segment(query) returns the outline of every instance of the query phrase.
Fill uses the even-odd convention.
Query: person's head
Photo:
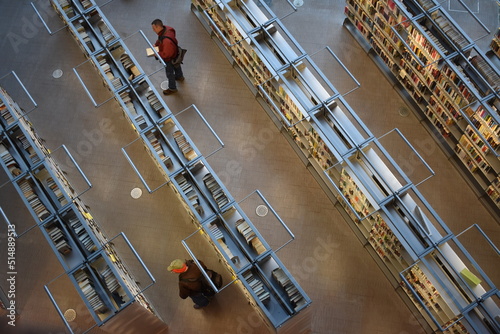
[[[181,273],[186,271],[188,267],[187,266],[186,262],[180,259],[176,259],[171,262],[167,269],[172,272],[175,273]]]
[[[159,19],[156,19],[151,22],[152,28],[155,33],[159,33],[163,28],[164,27],[163,22]]]

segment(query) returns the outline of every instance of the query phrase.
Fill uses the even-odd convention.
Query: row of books
[[[87,9],[93,6],[94,5],[93,1],[89,0],[79,0],[82,5],[84,9]]]
[[[122,91],[119,93],[120,97],[125,105],[126,109],[129,111],[130,117],[134,120],[137,125],[136,128],[141,130],[145,129],[148,125],[146,120],[143,114],[137,113],[135,106],[130,93],[130,90],[126,90]]]
[[[246,242],[254,248],[258,255],[266,251],[265,247],[257,236],[255,232],[251,226],[242,218],[240,218],[235,224],[236,228],[241,235],[245,238]]]
[[[104,53],[97,55],[96,58],[98,61],[98,63],[105,75],[111,83],[113,88],[116,90],[122,87],[124,85],[123,84],[120,77],[115,76],[109,63],[108,64],[107,55]]]
[[[172,161],[170,157],[171,156],[166,155],[164,149],[163,151],[162,145],[160,140],[156,135],[156,130],[152,130],[146,134],[146,136],[154,150],[160,159],[167,168],[171,168],[172,166]]]
[[[22,173],[18,163],[17,162],[5,146],[0,141],[0,157],[2,160],[4,164],[11,174],[14,177],[19,175]]]
[[[438,14],[440,12],[435,12],[435,14],[433,18],[434,20],[447,36],[451,38],[451,39],[459,49],[463,49],[464,48],[469,44],[465,37],[455,29],[448,19],[443,16]]]
[[[97,247],[90,235],[85,227],[84,223],[77,217],[76,216],[71,218],[70,217],[69,223],[80,243],[87,251],[91,253],[97,250]]]
[[[80,36],[80,37],[87,46],[91,52],[94,52],[95,50],[94,44],[93,44],[92,40],[88,34],[86,29],[84,28],[83,23],[86,22],[82,19],[76,20],[73,24],[77,32]]]
[[[106,43],[107,44],[108,44],[116,38],[116,37],[106,23],[101,19],[98,23],[97,25]],[[97,14],[97,10],[90,14],[93,15]]]
[[[293,283],[288,275],[286,275],[282,268],[278,267],[272,271],[272,276],[286,292],[291,304],[296,311],[306,304],[306,301],[301,293],[298,289]]]
[[[69,243],[68,242],[66,234],[63,231],[60,227],[55,224],[51,224],[45,227],[47,232],[55,247],[61,254],[66,255],[70,253],[71,253],[72,249]]]
[[[436,6],[436,5],[433,0],[417,0],[420,5],[421,5],[424,10],[428,10]]]
[[[495,69],[490,66],[483,58],[476,55],[470,59],[471,64],[483,75],[486,80],[492,87],[495,91],[499,89],[500,87],[500,77]]]
[[[120,60],[122,64],[126,70],[130,75],[129,80],[132,80],[137,77],[141,75],[140,71],[139,70],[131,58],[128,54],[124,52],[120,57]]]
[[[39,162],[40,162],[40,158],[35,150],[24,134],[21,134],[17,136],[17,140],[21,143],[21,145],[25,152],[27,152],[32,163],[35,164]]]
[[[116,291],[120,286],[119,282],[111,268],[109,266],[105,266],[105,268],[99,272],[100,275],[105,284],[106,287],[108,291],[112,293]]]
[[[225,239],[224,235],[221,230],[217,225],[216,223],[212,223],[208,226],[210,231],[213,235],[213,239],[217,241],[229,258],[233,263],[238,263],[239,261],[239,257],[234,255],[227,245]]]
[[[267,303],[270,299],[270,294],[265,287],[262,281],[255,276],[250,269],[249,271],[243,274],[243,277],[257,297],[262,303]]]
[[[119,93],[120,97],[125,105],[128,111],[133,115],[137,115],[137,111],[136,110],[130,94],[130,90],[129,89],[125,89],[127,90],[124,90]]]
[[[62,206],[66,205],[68,202],[66,198],[61,190],[55,181],[52,177],[50,177],[46,179],[48,189],[49,189],[53,192],[57,199],[57,200],[61,205]]]
[[[408,265],[402,256],[402,246],[399,240],[394,234],[387,224],[378,213],[375,217],[369,236],[368,240],[374,249],[380,257],[384,260],[391,261],[394,259],[401,264],[403,268],[409,267]]]
[[[221,208],[230,202],[229,201],[229,200],[223,189],[220,185],[215,179],[211,173],[208,173],[203,176],[203,182],[210,192],[212,196],[216,202],[219,208]]]
[[[72,0],[57,0],[62,9],[68,18],[71,18],[75,16],[75,11],[72,5]]]
[[[46,207],[42,202],[39,197],[35,190],[31,180],[27,178],[25,178],[17,182],[22,192],[28,203],[33,210],[41,222],[51,215],[50,211]]]
[[[442,299],[440,294],[435,287],[429,280],[423,271],[419,267],[418,265],[414,265],[407,273],[405,277],[419,297],[425,304],[429,309],[434,310],[441,310],[441,303],[439,303],[439,299]]]
[[[91,307],[95,312],[102,313],[109,311],[109,308],[105,304],[102,299],[99,295],[95,288],[95,284],[90,274],[83,269],[79,269],[74,275],[74,277],[78,284],[81,290]]]
[[[176,130],[173,134],[174,139],[182,153],[183,153],[184,157],[190,161],[197,157],[196,153],[189,142],[187,140],[184,135],[180,130]]]
[[[364,217],[371,213],[374,209],[372,205],[356,183],[346,170],[342,169],[340,178],[339,183],[339,188],[342,192],[344,196],[348,201],[356,212],[361,216],[359,217]]]
[[[149,87],[147,88],[145,95],[146,97],[148,102],[152,108],[158,115],[162,116],[162,112],[165,109],[154,90]]]
[[[486,189],[493,173],[498,173],[497,162],[493,155],[482,157],[494,147],[498,147],[500,133],[496,133],[498,125],[490,111],[483,110],[476,112],[468,104],[485,96],[492,91],[483,83],[487,83],[496,90],[500,82],[500,78],[495,69],[479,54],[466,59],[461,56],[455,56],[442,64],[434,63],[424,67],[419,64],[409,52],[403,50],[402,57],[398,63],[400,68],[404,68],[408,76],[396,76],[417,103],[421,105],[422,111],[429,119],[432,124],[446,140],[442,143],[448,143],[471,174],[481,188],[490,193]],[[429,18],[424,20],[420,19],[413,22],[414,39],[426,47],[433,44],[434,38],[433,33],[440,29],[445,33],[438,36],[448,36],[458,48],[468,43],[466,37],[461,35],[459,30],[455,27],[442,11],[436,10],[429,14]],[[381,56],[393,73],[394,58]],[[466,122],[460,122],[464,116],[468,116],[474,127],[469,126]],[[366,1],[349,0],[349,3],[363,5]],[[424,25],[431,26],[436,27],[431,34]],[[422,7],[437,6],[435,4],[424,2]],[[391,38],[381,35],[382,40],[393,42]],[[417,25],[425,33],[416,33]],[[444,39],[435,41],[434,46],[441,42],[445,43]],[[467,140],[475,144],[459,144]],[[374,47],[379,55],[384,52]],[[377,2],[382,6],[386,6],[382,0]],[[386,50],[388,46],[384,45],[382,49]],[[472,147],[478,152],[471,152]],[[493,191],[491,196],[496,196]],[[492,104],[492,109],[496,111]]]
[[[15,118],[14,117],[10,111],[4,103],[4,102],[0,100],[0,115],[5,121],[7,125],[9,125],[15,122]]]
[[[187,178],[181,173],[175,177],[179,186],[179,187],[186,197],[187,197],[188,201],[191,205],[199,214],[203,214],[204,211],[199,199],[198,193],[195,189],[193,184],[187,180]]]
[[[497,31],[490,44],[490,47],[493,52],[496,56],[500,58],[500,29],[497,29]]]

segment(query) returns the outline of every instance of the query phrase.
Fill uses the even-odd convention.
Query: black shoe
[[[177,92],[178,91],[177,89],[173,90],[174,89],[166,89],[168,90],[163,90],[163,94],[165,95],[169,95]]]
[[[179,77],[181,78],[177,78],[174,80],[181,82],[182,82],[186,79],[183,77]]]
[[[197,304],[194,304],[193,307],[195,309],[200,309],[203,307]]]

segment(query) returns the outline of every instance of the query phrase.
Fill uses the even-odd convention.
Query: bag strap
[[[170,40],[177,46],[177,43],[171,38],[167,36],[163,35],[159,37],[160,41],[163,41],[163,39],[168,38]]]

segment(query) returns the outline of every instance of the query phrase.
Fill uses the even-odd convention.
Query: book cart
[[[78,318],[86,319],[88,314],[94,321],[86,331],[98,325],[106,330],[106,323],[122,310],[133,304],[141,305],[136,311],[147,317],[154,314],[154,310],[142,292],[156,282],[124,234],[120,234],[111,239],[108,238],[80,196],[93,187],[64,145],[51,152],[45,146],[42,139],[38,136],[24,111],[9,95],[7,91],[0,87],[1,130],[0,145],[1,164],[10,181],[36,222],[33,226],[16,227],[16,236],[20,237],[35,227],[38,226],[65,271],[44,287],[46,291],[68,329],[72,330],[51,290],[51,285],[57,288],[62,280],[66,280],[68,288],[72,286],[81,298],[72,300],[79,309],[85,309],[88,313]],[[120,258],[119,254],[111,241],[119,237],[123,239],[151,280],[151,284],[144,289],[140,288],[127,266]],[[72,186],[64,171],[54,159],[54,155],[58,150],[62,150],[84,181],[87,188],[79,192]],[[167,326],[156,316],[152,316],[151,327],[161,332]],[[12,73],[27,95],[35,103],[13,71]]]
[[[96,108],[114,98],[119,104],[125,117],[138,135],[137,139],[122,148],[123,153],[147,190],[151,193],[168,184],[176,195],[198,229],[214,247],[221,261],[233,276],[234,280],[226,285],[236,282],[268,326],[281,333],[308,331],[309,325],[306,309],[311,301],[249,219],[244,219],[245,215],[191,139],[175,116],[185,112],[193,112],[203,121],[220,146],[206,156],[209,157],[223,147],[222,142],[194,104],[174,115],[160,96],[148,77],[125,44],[95,4],[83,9],[77,1],[53,0],[53,6],[102,80],[112,97],[102,102],[97,101],[85,84],[76,66],[73,70]],[[146,151],[160,171],[166,182],[156,187],[149,185],[141,173],[140,161],[135,161],[129,149],[137,141],[141,142]],[[244,264],[245,272],[235,271],[232,253],[238,254],[239,264]],[[71,278],[85,280],[83,273],[90,272],[87,268],[79,268]],[[104,257],[96,257],[97,267],[106,269]],[[186,246],[198,265],[198,260]],[[214,228],[219,226],[218,232],[208,227]],[[143,34],[148,46],[152,47]],[[256,281],[249,280],[251,275]],[[222,239],[218,233],[224,233]],[[182,243],[187,246],[186,239]],[[128,314],[132,311],[123,310]],[[263,291],[266,296],[262,299]]]
[[[379,66],[388,79],[396,86],[405,99],[411,103],[418,112],[417,117],[425,124],[447,155],[452,158],[464,178],[489,210],[498,217],[500,213],[500,194],[498,175],[500,171],[499,152],[499,106],[500,72],[494,65],[443,9],[439,3],[431,0],[379,1],[369,1],[347,0],[345,10],[346,17],[345,25]]]
[[[228,59],[315,178],[343,214],[347,222],[407,305],[417,316],[425,332],[464,333],[497,333],[500,329],[500,295],[498,289],[419,192],[418,185],[427,179],[414,183],[397,164],[381,143],[382,138],[375,138],[339,93],[265,4],[257,0],[192,0],[192,10]],[[492,111],[496,94],[490,80],[481,79],[481,88],[473,88],[467,80],[456,91],[481,91],[483,95],[465,102],[456,112],[461,114],[468,107],[472,108],[472,115],[462,119],[476,134],[467,135],[473,143],[481,141],[480,147],[484,146],[493,151],[489,131],[480,132],[472,120],[473,115],[484,119],[483,111],[475,112],[482,105],[486,113]],[[441,57],[449,68],[456,69],[456,62],[478,77],[492,69],[467,37],[450,32],[449,43],[469,49],[476,58],[471,59],[448,49],[449,59]],[[349,1],[346,12],[357,28],[371,37],[374,23],[356,13],[378,1]],[[428,57],[435,66],[440,58],[437,52],[429,52],[414,47],[409,49],[408,54],[419,52],[416,62]],[[432,177],[434,173],[397,129],[388,134],[401,137]],[[439,29],[449,31],[449,25],[454,28],[444,12],[437,10],[432,14],[443,25]],[[450,86],[461,85],[454,82],[442,82],[438,91],[458,99]],[[483,234],[485,245],[490,246],[496,254],[500,253],[478,226],[472,226]],[[497,153],[492,153],[488,160],[497,167]],[[412,83],[422,73],[408,75]],[[484,175],[488,181],[482,183],[495,182],[490,175]],[[456,70],[457,76],[462,78],[464,71]],[[372,16],[378,12],[374,9],[366,12]],[[379,2],[383,5],[394,3],[388,0]],[[455,116],[446,108],[449,118]],[[445,103],[438,97],[436,103]],[[394,43],[392,38],[384,44]],[[395,46],[385,47],[392,51]]]

